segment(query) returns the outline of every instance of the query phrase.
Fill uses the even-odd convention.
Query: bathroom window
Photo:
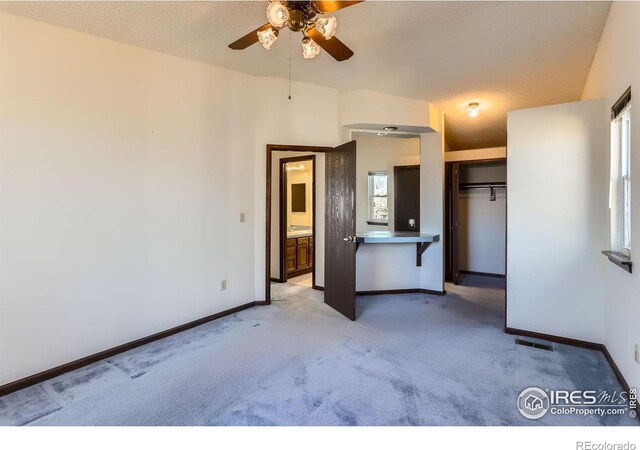
[[[388,225],[388,204],[387,189],[388,175],[386,171],[368,172],[368,200],[369,206],[368,223],[378,225]]]
[[[613,251],[626,253],[630,256],[631,248],[631,222],[632,218],[631,203],[631,90],[629,89],[612,108],[611,137],[611,163],[610,186],[611,234],[611,246]]]

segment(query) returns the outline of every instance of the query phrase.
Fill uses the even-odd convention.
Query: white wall
[[[460,270],[505,275],[506,194],[504,189],[496,189],[496,201],[490,201],[488,188],[483,190],[470,190],[462,192],[459,197],[460,253]]]
[[[444,291],[444,248],[443,241],[444,219],[444,155],[445,151],[444,120],[443,114],[438,114],[434,132],[421,134],[421,154],[420,158],[421,164],[420,182],[421,188],[421,232],[439,234],[440,240],[431,244],[422,257],[422,265],[420,269],[420,288],[440,292]],[[432,111],[432,121],[436,119],[436,114]]]
[[[633,210],[632,239],[635,248],[640,242],[640,222],[638,212],[640,208],[640,189],[636,169],[640,167],[640,114],[640,64],[638,60],[640,49],[640,2],[613,2],[611,9],[583,94],[583,99],[604,98],[600,113],[600,123],[605,124],[607,128],[610,120],[610,108],[628,87],[632,86],[633,93],[632,100],[633,115],[632,122],[632,168],[634,180],[632,188],[632,206]],[[637,321],[640,316],[640,278],[637,272],[630,274],[605,260],[603,268],[605,288],[605,334],[604,343],[630,386],[640,386],[640,366],[634,361],[634,344],[640,342],[640,328]],[[600,149],[601,154],[591,165],[603,163],[597,166],[603,177],[608,177],[609,147],[608,143]],[[607,226],[596,239],[602,240],[605,250],[609,239],[608,219]],[[607,219],[608,209],[605,203],[599,211]],[[600,190],[606,195],[609,186],[605,183],[600,186]]]
[[[508,220],[508,312],[507,325],[510,327],[599,343],[604,342],[604,286],[602,274],[605,262],[600,252],[606,245],[606,216],[602,213],[607,203],[607,173],[603,168],[607,166],[607,124],[602,122],[602,103],[598,101],[572,103],[517,111],[508,114],[508,177],[509,197]]]
[[[364,90],[356,90],[342,93],[340,97],[340,124],[345,127],[381,130],[386,126],[397,126],[400,131],[427,132],[434,130],[439,131],[438,126],[440,117],[438,111],[426,101],[400,97]]]
[[[415,243],[401,244],[365,244],[360,246],[356,254],[357,259],[356,268],[356,290],[360,292],[367,291],[405,289],[415,289],[420,288],[420,267],[416,267],[416,248]]]
[[[0,18],[0,378],[2,384],[147,335],[254,300],[254,220],[255,79],[242,74],[90,36],[1,13]],[[221,279],[227,279],[228,290],[220,291]],[[239,223],[240,212],[247,212],[247,222]]]
[[[497,147],[495,148],[489,148],[468,150],[448,151],[445,154],[445,160],[446,162],[479,160],[488,159],[506,158],[506,147]]]

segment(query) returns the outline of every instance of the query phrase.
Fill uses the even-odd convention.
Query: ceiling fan
[[[303,37],[302,42],[303,55],[305,59],[311,59],[316,57],[322,48],[339,62],[349,59],[354,52],[334,36],[337,25],[337,19],[332,16],[324,16],[324,14],[330,13],[364,1],[303,1],[269,0],[266,13],[268,22],[229,45],[232,50],[242,50],[259,41],[268,50],[276,40],[280,30],[286,26],[293,32],[302,32]]]

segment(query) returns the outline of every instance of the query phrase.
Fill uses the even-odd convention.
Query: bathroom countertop
[[[288,231],[287,233],[287,237],[290,238],[299,237],[312,236],[312,231],[308,229],[301,229],[299,230]]]
[[[407,243],[430,242],[438,241],[440,237],[438,234],[430,234],[415,232],[400,232],[378,231],[371,231],[358,233],[357,232],[355,242],[360,243],[367,243],[371,244],[376,243]]]

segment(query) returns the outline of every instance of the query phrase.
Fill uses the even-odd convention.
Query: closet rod
[[[474,189],[497,188],[506,188],[506,183],[502,182],[503,183],[473,183],[461,184],[459,185],[459,189]]]

